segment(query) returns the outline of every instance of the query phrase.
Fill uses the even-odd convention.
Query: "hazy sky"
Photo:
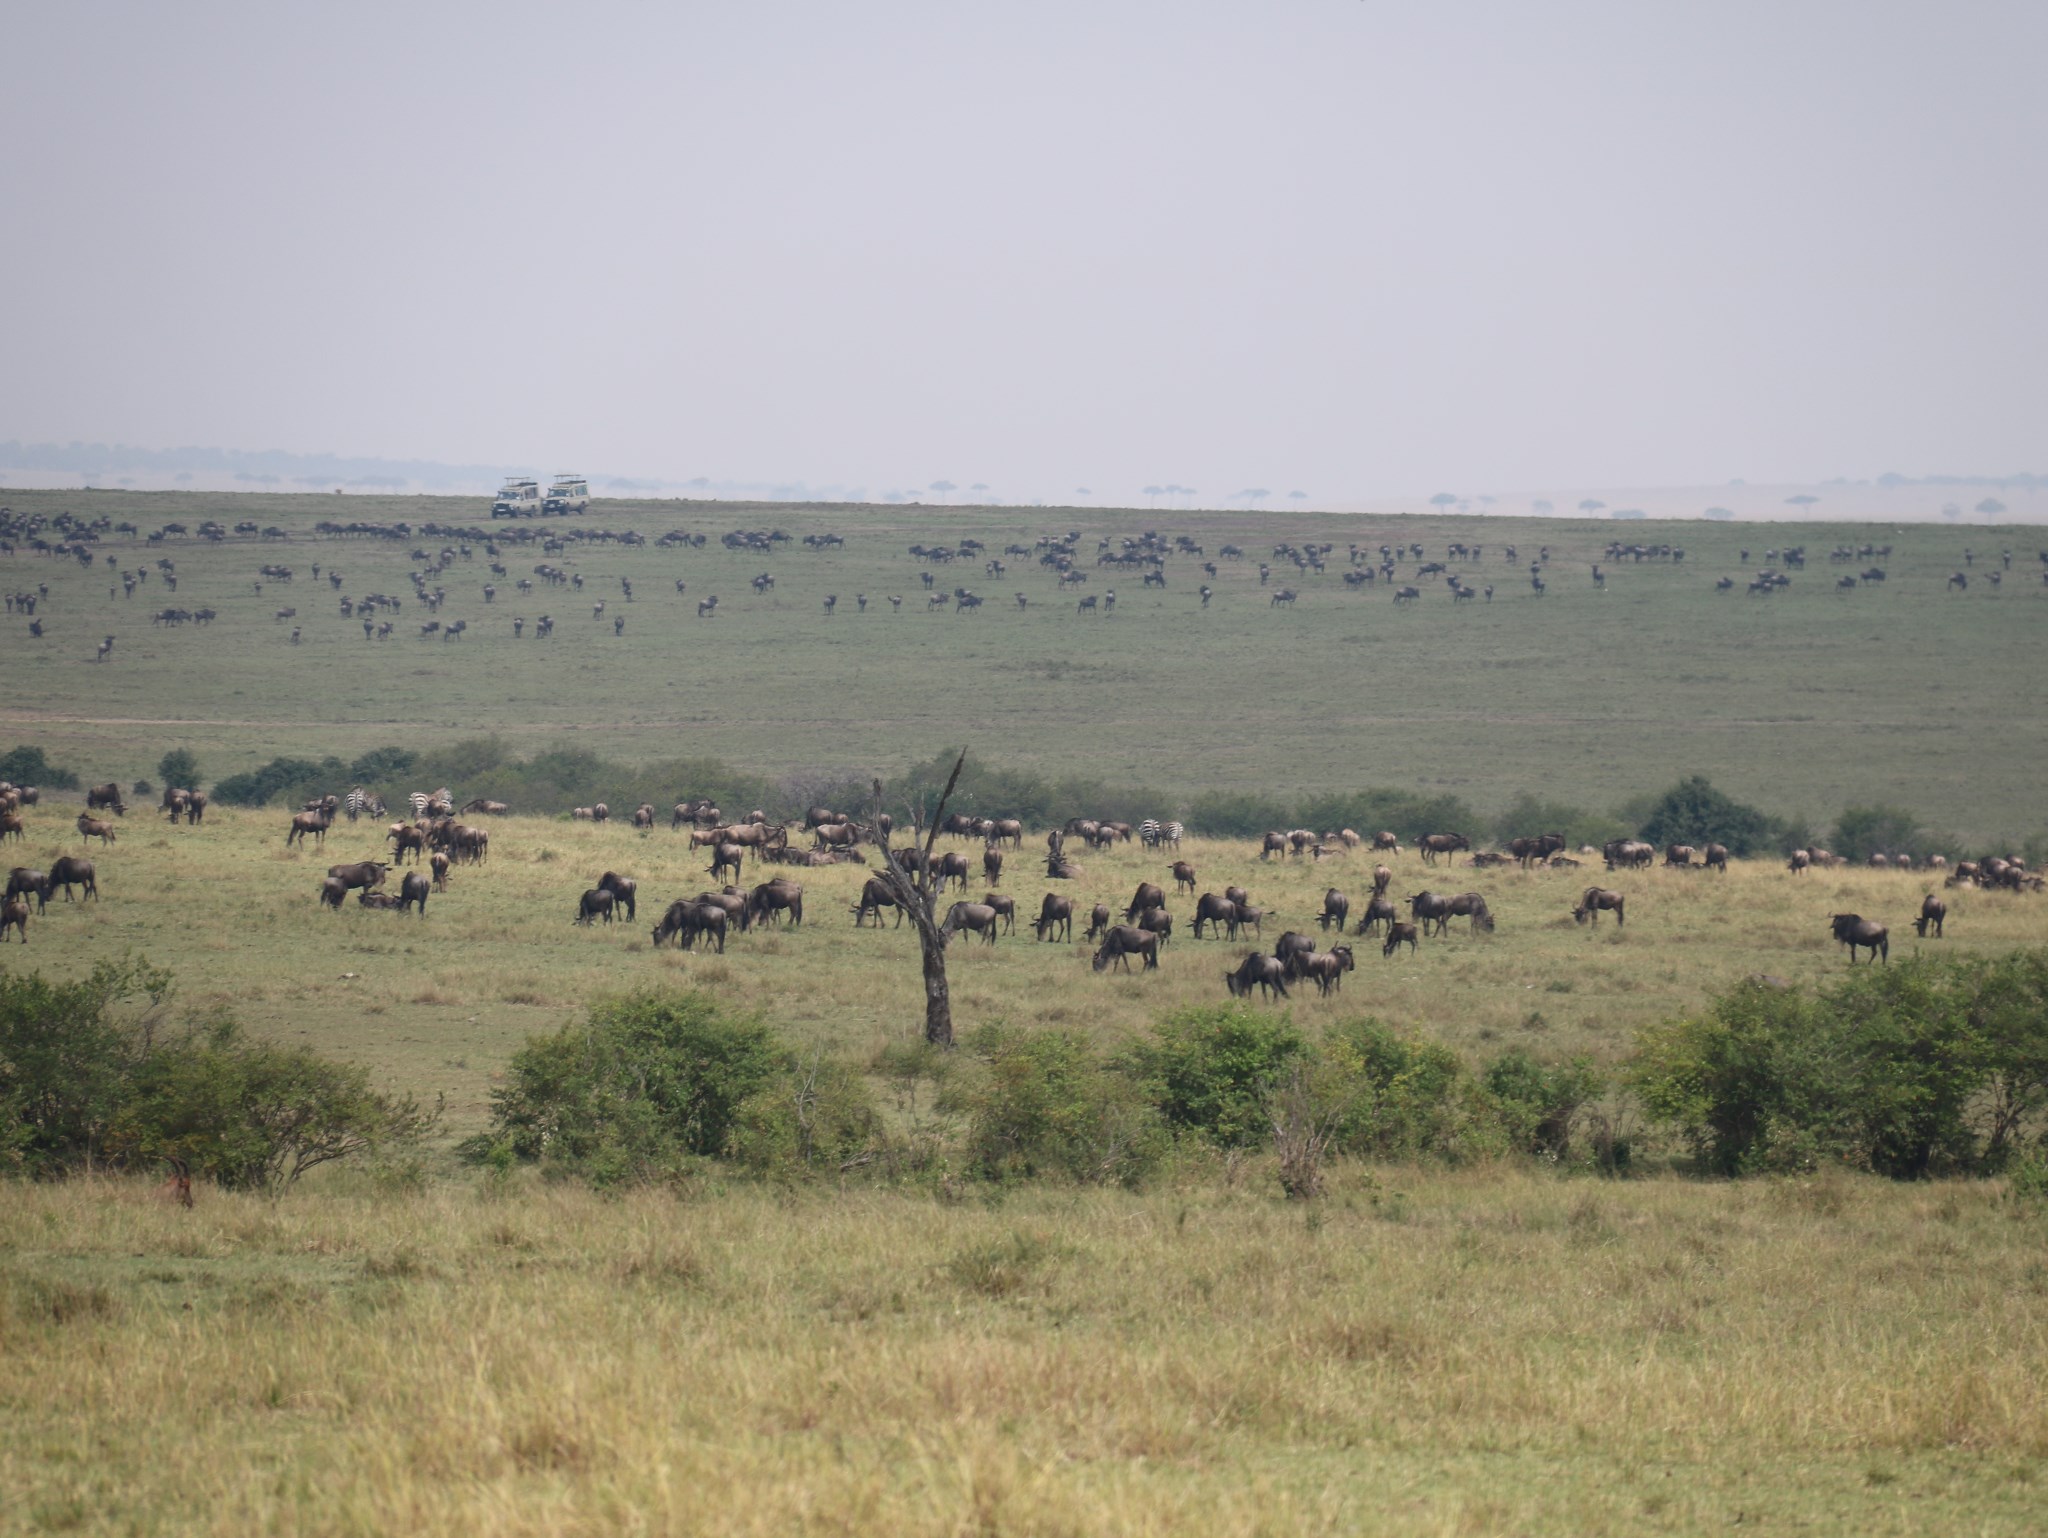
[[[1131,497],[1145,483],[1307,490],[1321,504],[1364,495],[2048,469],[2048,91],[2048,3],[1618,3],[973,3],[122,5],[11,5],[0,119],[0,437],[291,449],[888,490],[945,479],[1010,495]]]

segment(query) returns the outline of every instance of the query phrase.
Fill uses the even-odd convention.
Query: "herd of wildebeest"
[[[965,934],[990,945],[1017,927],[1017,900],[993,889],[1023,861],[1024,822],[954,812],[902,844],[891,843],[897,823],[885,812],[864,820],[820,805],[784,822],[757,810],[731,820],[706,797],[676,801],[667,828],[707,854],[713,887],[668,902],[650,931],[653,946],[724,951],[728,935],[766,925],[803,925],[804,885],[785,873],[744,885],[747,865],[810,868],[889,861],[906,881],[868,876],[850,913],[857,928],[918,901],[943,941]],[[1070,941],[1079,918],[1095,971],[1159,968],[1161,949],[1175,936],[1177,903],[1193,940],[1262,938],[1270,915],[1241,884],[1203,891],[1195,866],[1180,856],[1184,831],[1179,822],[1075,818],[1044,833],[1043,876],[1056,884],[1082,881],[1085,867],[1075,853],[1135,843],[1159,856],[1174,888],[1142,880],[1121,909],[1047,890],[1029,927],[1039,941]],[[1333,862],[1357,852],[1376,861],[1357,901],[1336,885],[1324,892],[1314,933],[1289,929],[1269,954],[1252,952],[1224,977],[1231,995],[1289,996],[1289,984],[1311,980],[1327,996],[1356,965],[1347,937],[1377,937],[1385,958],[1448,930],[1461,917],[1474,935],[1492,935],[1496,919],[1482,893],[1423,890],[1395,899],[1391,888],[1404,842],[1390,830],[1367,836],[1350,830],[1273,830],[1258,841],[1258,860]],[[409,797],[410,813],[384,827],[378,856],[330,865],[318,883],[318,902],[338,913],[352,891],[360,908],[425,914],[430,896],[448,889],[452,868],[488,862],[489,829],[465,818],[507,816],[508,804],[480,797],[458,806],[446,787]],[[1570,851],[1562,833],[1533,833],[1487,851],[1456,832],[1431,832],[1411,844],[1425,871],[1509,866],[1570,872],[1596,860],[1608,871],[1662,867],[1726,873],[1730,853],[1722,844],[1656,846],[1632,837]],[[94,861],[66,854],[45,869],[14,867],[0,911],[0,940],[13,930],[27,944],[31,899],[40,918],[53,894],[99,900]],[[285,844],[321,847],[339,817],[351,825],[389,815],[381,798],[358,788],[309,800],[286,820]],[[1949,885],[2039,893],[2044,881],[2016,856],[1950,863],[1938,855],[1924,862]],[[637,880],[609,868],[577,899],[573,922],[585,926],[637,921]],[[115,782],[89,788],[75,831],[110,848],[129,809]],[[1889,960],[1889,926],[1854,913],[1827,916],[1833,934],[1856,959]],[[1627,898],[1610,887],[1587,885],[1569,910],[1580,925],[1627,924]],[[26,840],[26,816],[43,802],[38,788],[0,783],[0,836]],[[167,787],[157,808],[172,825],[202,826],[209,798],[191,788]],[[1920,935],[1943,935],[1947,903],[1930,889],[1912,922]],[[1800,849],[1786,860],[1790,875],[1848,863],[1826,849]],[[658,833],[658,808],[644,803],[620,820],[644,836]],[[601,802],[569,813],[576,820],[608,825],[612,809]],[[1872,867],[1914,871],[1911,858],[1872,855]],[[989,889],[976,900],[964,895],[977,872]]]
[[[909,545],[926,612],[978,613],[987,600],[953,573],[1009,583],[1034,567],[1079,614],[1110,615],[1117,609],[1116,578],[1135,577],[1142,589],[1168,589],[1171,563],[1193,564],[1181,587],[1207,610],[1226,566],[1256,571],[1267,609],[1292,609],[1310,582],[1337,570],[1348,592],[1388,591],[1397,607],[1418,601],[1438,583],[1454,604],[1495,599],[1495,584],[1482,576],[1489,557],[1539,599],[1560,579],[1549,544],[1532,544],[1527,561],[1518,543],[1451,541],[1435,552],[1418,542],[1351,541],[1341,554],[1334,542],[1282,539],[1256,553],[1226,542],[1213,552],[1191,535],[1147,530],[1135,535],[1096,536],[1091,560],[1082,530],[1069,529],[992,549],[972,536]],[[414,603],[420,640],[461,641],[470,633],[470,619],[441,617],[451,592],[440,578],[485,556],[485,574],[472,595],[494,613],[502,593],[516,605],[551,591],[584,598],[587,583],[571,551],[702,549],[706,534],[675,528],[651,540],[639,532],[584,525],[543,529],[466,524],[320,520],[311,532],[319,540],[402,544],[408,548],[410,594],[351,590],[343,572],[317,559],[309,562],[313,583],[325,580],[345,625],[359,624],[364,641],[388,640],[397,633],[406,602]],[[0,557],[22,552],[107,571],[107,599],[121,609],[153,580],[174,596],[179,581],[176,559],[157,550],[252,541],[272,549],[295,538],[280,526],[206,519],[194,527],[172,520],[153,530],[106,516],[19,514],[0,506]],[[1720,576],[1714,588],[1766,597],[1787,590],[1808,561],[1805,545],[1738,551],[1746,577]],[[1611,539],[1580,579],[1604,591],[1611,569],[1648,563],[1687,564],[1687,549],[1669,542]],[[1830,563],[1864,567],[1835,577],[1836,590],[1885,582],[1891,545],[1846,543],[1827,552]],[[799,542],[781,528],[729,530],[718,538],[722,549],[747,557],[776,557]],[[2009,547],[1977,572],[1978,551],[1963,550],[1964,565],[1946,577],[1947,590],[1967,592],[1973,579],[1996,590],[2014,561]],[[608,598],[590,597],[591,619],[623,637],[636,595],[632,576],[615,575],[620,610]],[[42,639],[49,583],[2,594],[7,611],[26,619],[30,639]],[[248,569],[252,599],[296,591],[297,567],[269,559]],[[170,604],[149,612],[153,627],[206,626],[218,611]],[[512,638],[551,639],[557,619],[546,612],[508,617]],[[270,607],[270,619],[298,645],[306,625],[297,600]],[[694,601],[699,619],[715,619],[722,613],[718,593],[689,595],[689,582],[674,578],[674,598]],[[117,636],[90,621],[98,663],[115,659]],[[800,542],[810,551],[840,550],[846,542],[838,533],[809,533]],[[776,590],[776,573],[764,568],[745,580],[758,597]],[[125,565],[109,544],[138,541],[147,557]],[[826,618],[843,612],[840,593],[828,590],[817,597]],[[507,563],[521,552],[545,557],[517,576]],[[895,592],[873,595],[899,614],[906,598]],[[853,611],[866,614],[872,595],[851,593]],[[1033,600],[1021,587],[1010,594],[1017,609],[1028,609]],[[2048,584],[2048,550],[2042,550],[2042,581]]]

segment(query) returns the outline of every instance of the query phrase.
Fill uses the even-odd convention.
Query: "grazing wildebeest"
[[[1284,966],[1277,958],[1253,952],[1244,958],[1235,971],[1225,974],[1226,985],[1231,997],[1247,997],[1255,987],[1264,990],[1267,996],[1289,997]]]
[[[402,909],[401,899],[388,893],[365,890],[359,892],[357,900],[361,907],[376,910],[393,911]]]
[[[1371,846],[1375,852],[1386,851],[1399,854],[1401,846],[1397,837],[1392,831],[1382,830],[1374,835]]]
[[[1691,868],[1693,858],[1697,851],[1693,846],[1681,844],[1672,844],[1667,847],[1665,861],[1667,867]]]
[[[1369,935],[1382,926],[1390,927],[1399,920],[1398,910],[1392,901],[1377,889],[1367,903],[1355,932],[1361,936]]]
[[[611,892],[598,888],[592,888],[581,895],[575,920],[577,924],[587,926],[600,919],[607,924],[614,922],[614,898]]]
[[[969,861],[965,855],[956,851],[947,853],[938,859],[933,870],[935,891],[943,892],[948,882],[955,882],[963,889],[969,880],[970,870]]]
[[[1006,933],[1014,933],[1015,926],[1016,900],[1010,896],[991,892],[984,894],[981,902],[994,910]]]
[[[1850,948],[1852,966],[1856,961],[1858,948],[1870,948],[1874,963],[1881,958],[1888,964],[1888,927],[1854,914],[1831,914],[1832,931],[1835,938]]]
[[[992,843],[984,848],[982,859],[985,880],[993,885],[1000,881],[1004,856],[1001,850]]]
[[[1187,861],[1175,861],[1171,867],[1171,871],[1176,881],[1176,891],[1185,890],[1191,893],[1195,890],[1197,879],[1195,868]]]
[[[1263,836],[1259,858],[1265,861],[1275,854],[1285,856],[1289,848],[1289,842],[1286,834],[1278,831],[1269,831]]]
[[[885,884],[876,877],[865,880],[857,905],[853,910],[857,927],[861,927],[866,917],[872,914],[878,928],[880,910],[885,907],[896,908],[895,924],[899,928],[903,920],[903,910]]]
[[[103,785],[88,788],[85,806],[89,812],[110,808],[118,816],[125,816],[125,806],[117,783],[109,782]]]
[[[75,884],[80,886],[84,895],[97,901],[96,871],[92,861],[76,856],[61,856],[51,863],[48,874],[49,887],[63,887],[65,901],[72,901],[70,887]]]
[[[438,890],[446,890],[451,862],[449,857],[445,852],[436,850],[428,857],[434,887]]]
[[[93,818],[83,813],[77,818],[76,827],[81,837],[88,840],[95,837],[99,838],[104,846],[115,842],[115,825],[108,820]]]
[[[601,874],[597,887],[611,893],[617,905],[623,907],[626,919],[631,922],[637,918],[637,907],[636,903],[637,881],[608,870]]]
[[[1192,924],[1194,937],[1198,940],[1202,938],[1202,928],[1205,923],[1222,928],[1226,938],[1235,938],[1237,929],[1238,905],[1227,897],[1209,891],[1199,896]]]
[[[1608,868],[1642,868],[1651,865],[1655,861],[1656,851],[1654,845],[1635,839],[1623,838],[1609,841],[1604,847],[1603,852]]]
[[[427,844],[427,831],[413,824],[399,823],[388,828],[386,837],[394,846],[394,863],[402,865],[406,852],[411,851],[416,864],[424,856]]]
[[[1930,892],[1924,896],[1919,916],[1914,920],[1916,931],[1920,937],[1925,938],[1930,924],[1934,930],[1937,938],[1943,937],[1946,909],[1945,900]]]
[[[993,945],[996,938],[997,914],[994,908],[986,904],[967,901],[957,901],[950,906],[940,929],[941,935],[948,940],[956,933],[963,929],[979,934],[986,944]]]
[[[673,937],[679,949],[691,949],[699,937],[711,937],[718,952],[723,953],[728,916],[724,908],[707,902],[679,899],[672,903],[652,930],[652,943],[657,950]]]
[[[717,880],[722,872],[728,872],[736,880],[742,873],[745,856],[745,848],[738,843],[722,842],[715,847],[713,860],[707,871]]]
[[[1419,934],[1415,924],[1403,921],[1396,921],[1389,924],[1383,950],[1383,957],[1391,957],[1401,944],[1407,943],[1412,953],[1416,950]]]
[[[379,861],[363,861],[333,866],[328,869],[328,876],[341,880],[345,890],[360,888],[373,888],[381,886],[390,867]]]
[[[1572,911],[1576,922],[1584,923],[1590,921],[1596,928],[1600,911],[1613,911],[1618,928],[1625,925],[1625,896],[1618,891],[1596,887],[1587,887],[1582,895],[1581,901]]]
[[[26,945],[29,910],[26,902],[17,897],[6,899],[0,906],[0,942],[4,942],[7,930],[12,927],[18,931],[22,943]]]
[[[801,926],[803,914],[803,887],[798,883],[778,877],[753,888],[746,898],[747,922],[749,927],[756,922],[765,922],[772,918],[778,921],[785,912],[793,926]]]
[[[0,814],[0,841],[10,836],[25,843],[25,825],[21,816],[15,812],[9,811]]]
[[[1340,934],[1343,930],[1348,919],[1349,899],[1339,889],[1331,888],[1326,893],[1322,911],[1318,915],[1319,926],[1326,930],[1334,924]]]
[[[1426,834],[1417,843],[1425,863],[1433,864],[1439,855],[1445,855],[1461,850],[1467,850],[1471,847],[1466,836],[1458,833]]]
[[[1101,946],[1092,957],[1092,969],[1099,973],[1114,964],[1119,970],[1129,971],[1128,957],[1136,955],[1143,957],[1143,970],[1158,969],[1159,935],[1128,925],[1113,925],[1105,932]]]
[[[1138,914],[1148,908],[1164,906],[1164,894],[1161,887],[1152,882],[1141,882],[1135,889],[1133,897],[1126,908],[1124,916],[1127,921],[1134,920]]]
[[[1320,995],[1326,997],[1334,990],[1341,988],[1342,973],[1356,969],[1354,955],[1350,947],[1338,944],[1327,953],[1312,953],[1299,957],[1295,964],[1296,975],[1312,979],[1317,985]]]
[[[645,830],[652,828],[655,818],[655,809],[652,804],[642,802],[631,815],[632,826],[636,829]]]
[[[1494,932],[1494,919],[1482,894],[1475,892],[1467,892],[1449,898],[1448,917],[1467,916],[1471,932]]]
[[[1703,857],[1704,868],[1711,870],[1718,869],[1725,874],[1728,868],[1729,851],[1725,845],[1718,843],[1711,843],[1705,846]]]
[[[1420,923],[1423,933],[1446,934],[1451,898],[1426,890],[1405,899],[1410,905],[1412,918]]]
[[[429,878],[424,874],[416,870],[405,875],[402,880],[399,901],[401,911],[417,903],[418,915],[423,919],[431,885]]]
[[[330,876],[322,879],[319,896],[322,904],[340,912],[349,888],[338,878]]]
[[[1073,902],[1071,898],[1048,892],[1043,896],[1039,917],[1033,926],[1038,940],[1047,940],[1049,932],[1060,931],[1069,942],[1072,937]]]
[[[1104,904],[1096,904],[1091,908],[1089,925],[1082,936],[1083,940],[1095,940],[1106,932],[1113,916],[1110,908]]]
[[[1799,849],[1792,852],[1787,863],[1788,870],[1795,875],[1806,873],[1810,867],[1812,862],[1810,851],[1803,849]]]

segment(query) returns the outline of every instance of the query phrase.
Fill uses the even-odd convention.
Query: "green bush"
[[[1500,1139],[1486,1118],[1465,1065],[1451,1047],[1397,1031],[1370,1017],[1334,1023],[1324,1039],[1308,1083],[1318,1103],[1330,1109],[1334,1152],[1377,1160],[1437,1159],[1456,1160],[1499,1147]]]
[[[38,1177],[53,1176],[109,1158],[105,1133],[124,1105],[134,1068],[148,1048],[155,1013],[170,996],[170,975],[143,962],[101,963],[83,981],[51,983],[38,974],[0,973],[0,1161],[13,1170]],[[141,1013],[124,1019],[117,1010],[141,1000]]]
[[[16,785],[30,785],[48,789],[76,790],[81,780],[76,772],[49,764],[41,748],[21,746],[0,754],[0,779]]]
[[[1523,1048],[1514,1048],[1493,1062],[1482,1081],[1512,1146],[1526,1152],[1562,1161],[1571,1158],[1573,1137],[1587,1108],[1599,1099],[1606,1087],[1603,1075],[1584,1056],[1546,1066]]]
[[[782,1179],[827,1172],[847,1172],[866,1165],[882,1135],[881,1120],[863,1078],[846,1065],[818,1056],[802,1060],[784,1059],[771,1079],[740,1106],[729,1137],[729,1152],[736,1162],[755,1173]]]
[[[1655,845],[1688,844],[1698,847],[1717,842],[1725,845],[1733,856],[1742,858],[1776,849],[1780,830],[1770,817],[1758,809],[1740,804],[1712,787],[1704,777],[1694,775],[1679,782],[1652,803],[1639,828],[1639,837]]]
[[[1912,814],[1900,808],[1884,806],[1846,808],[1838,819],[1833,836],[1833,851],[1859,863],[1878,852],[1888,855],[1909,854],[1918,859],[1954,846],[1928,839]]]
[[[1245,1147],[1263,1140],[1270,1131],[1267,1100],[1286,1066],[1306,1053],[1306,1043],[1289,1019],[1236,1004],[1183,1009],[1162,1019],[1151,1041],[1140,1048],[1136,1064],[1162,1117],[1173,1127],[1191,1131],[1225,1148]]]
[[[1647,1111],[1685,1138],[1705,1167],[1726,1174],[1837,1162],[1900,1179],[1994,1168],[2014,1155],[2048,1100],[2048,1053],[2039,1024],[2048,1012],[2048,953],[2036,951],[1990,961],[1915,961],[1863,971],[1813,995],[1750,981],[1717,999],[1707,1014],[1654,1027],[1642,1033],[1630,1075]]]
[[[159,776],[167,788],[198,788],[199,770],[196,758],[188,749],[174,749],[165,753],[158,763]]]
[[[1158,1163],[1165,1141],[1158,1117],[1137,1084],[1104,1060],[1090,1036],[1082,1032],[1053,1030],[1031,1033],[990,1026],[974,1034],[967,1046],[984,1068],[949,1104],[967,1112],[966,1162],[980,1178],[999,1181],[1053,1175],[1083,1183],[1135,1185]]]
[[[256,770],[229,776],[216,783],[210,795],[215,802],[248,807],[262,807],[280,799],[289,805],[329,793],[337,793],[349,783],[347,765],[332,755],[320,761],[279,756]]]
[[[411,1097],[393,1098],[375,1093],[363,1068],[326,1059],[308,1048],[249,1041],[232,1021],[219,1020],[153,1046],[136,1064],[125,1101],[109,1132],[108,1145],[118,1154],[139,1161],[168,1160],[231,1189],[281,1191],[314,1167],[364,1153],[416,1143],[438,1120],[438,1109],[425,1111]]]
[[[553,1172],[580,1175],[599,1185],[676,1176],[694,1160],[733,1156],[750,1130],[757,1162],[771,1162],[774,1118],[768,1106],[749,1104],[791,1071],[790,1056],[760,1018],[729,1013],[711,995],[698,991],[649,988],[594,1004],[585,1022],[531,1038],[513,1055],[505,1086],[494,1092],[494,1130],[464,1145],[471,1155],[487,1157],[498,1145]]]

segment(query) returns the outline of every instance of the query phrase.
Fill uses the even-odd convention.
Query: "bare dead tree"
[[[963,747],[926,828],[913,806],[910,849],[918,852],[915,873],[906,871],[889,845],[889,830],[882,811],[882,786],[879,778],[873,782],[873,823],[881,858],[876,877],[912,922],[920,943],[925,999],[925,1039],[929,1044],[950,1049],[954,1042],[945,954],[948,937],[936,916],[937,891],[933,880],[931,856],[936,834],[944,818],[946,806],[964,766],[965,751]]]

